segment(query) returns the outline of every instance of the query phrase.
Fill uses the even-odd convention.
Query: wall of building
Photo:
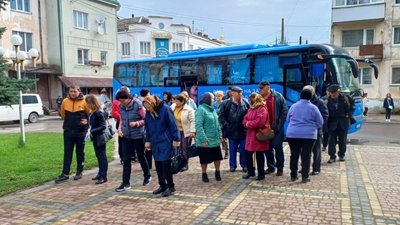
[[[14,49],[10,41],[11,36],[13,31],[17,31],[21,32],[32,33],[32,47],[37,49],[40,53],[40,57],[39,62],[48,63],[47,46],[47,29],[46,22],[47,18],[45,10],[45,3],[48,1],[40,0],[41,7],[40,8],[41,14],[39,18],[39,5],[37,0],[35,1],[30,1],[30,12],[15,11],[10,9],[10,4],[6,5],[6,10],[0,12],[0,26],[7,28],[0,40],[0,44],[6,51],[6,56]],[[42,39],[40,39],[40,32],[39,21],[41,21],[42,27]],[[25,64],[30,66],[30,61],[26,59]]]
[[[69,56],[64,59],[65,70],[64,71],[65,76],[107,77],[112,78],[113,63],[116,59],[116,35],[115,37],[117,23],[116,12],[116,7],[112,7],[111,5],[100,3],[96,1],[62,1],[62,16],[63,47],[64,55]],[[100,51],[107,51],[107,64],[100,67],[97,67],[89,65],[78,65],[78,59],[77,54],[78,48],[89,49],[89,61],[100,61]],[[73,11],[75,10],[89,14],[88,15],[88,28],[87,30],[76,28],[74,26],[74,22]],[[106,19],[106,31],[103,35],[98,32],[98,25],[96,19],[99,16],[104,16]]]
[[[383,44],[383,55],[382,59],[376,59],[374,60],[379,69],[379,79],[372,78],[372,84],[368,85],[362,85],[363,90],[368,93],[370,109],[374,112],[383,112],[383,100],[387,93],[391,93],[393,98],[397,101],[400,97],[400,85],[392,85],[392,68],[396,67],[400,67],[400,45],[393,45],[393,27],[400,26],[400,5],[394,5],[392,0],[388,0],[385,4],[385,18],[381,20],[353,21],[349,21],[332,25],[332,37],[331,39],[333,44],[340,46],[342,45],[342,31],[345,30],[364,29],[373,28],[375,32],[374,40],[374,44]],[[355,47],[353,48],[345,48],[352,55],[356,58],[363,58],[359,56],[359,47]],[[366,64],[360,63],[359,65],[361,68],[369,66]]]
[[[131,58],[147,58],[156,56],[156,38],[164,38],[169,39],[169,52],[173,52],[173,43],[182,43],[182,50],[217,47],[221,46],[225,46],[225,44],[213,41],[205,37],[192,34],[189,26],[181,24],[172,24],[173,21],[171,17],[166,17],[148,16],[149,23],[135,23],[130,25],[128,30],[117,32],[118,46],[118,59]],[[150,42],[150,54],[140,54],[140,42]],[[126,42],[130,42],[130,55],[122,56],[122,51],[121,44]],[[164,23],[164,28],[160,30],[159,24]]]

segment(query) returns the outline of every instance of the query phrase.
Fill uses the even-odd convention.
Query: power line
[[[217,23],[230,24],[236,25],[255,26],[280,26],[280,24],[269,23],[251,22],[232,20],[225,20],[206,17],[196,16],[185,14],[154,9],[152,9],[140,7],[135,6],[135,7],[127,5],[122,5],[122,7],[128,9],[133,10],[137,10],[150,13],[159,13],[173,17],[183,18],[190,19],[194,19],[202,21],[213,22]],[[312,28],[321,27],[325,27],[330,25],[323,26],[309,25],[286,25],[289,27],[314,27]]]

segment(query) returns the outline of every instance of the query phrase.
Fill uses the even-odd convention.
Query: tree
[[[18,80],[14,78],[11,78],[6,74],[9,69],[9,65],[5,58],[0,58],[0,105],[9,105],[17,103],[19,98],[19,93],[18,95],[19,90],[26,90],[33,85],[35,80],[30,79],[26,79]],[[0,0],[0,11],[5,10],[5,6],[7,5],[8,0]],[[1,38],[6,29],[4,27],[0,27],[0,38]]]

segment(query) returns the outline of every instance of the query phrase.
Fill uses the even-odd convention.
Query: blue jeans
[[[239,152],[240,158],[240,165],[242,168],[246,168],[246,160],[245,143],[245,139],[241,140],[233,140],[229,139],[229,160],[230,168],[232,168],[236,169],[237,167],[237,158],[236,160],[237,155],[236,152]]]

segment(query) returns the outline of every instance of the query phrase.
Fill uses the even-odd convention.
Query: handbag
[[[270,140],[274,138],[275,137],[275,133],[273,129],[271,127],[268,120],[267,120],[266,124],[264,128],[260,128],[257,132],[256,134],[256,138],[258,141],[265,142]]]
[[[114,134],[115,134],[115,132],[113,128],[112,129],[112,125],[109,124],[108,119],[106,119],[107,125],[108,125],[106,129],[105,130],[104,134],[106,143],[112,139]]]
[[[191,138],[189,143],[188,150],[188,157],[191,158],[199,156],[199,149],[196,147],[195,142],[192,143],[193,138],[192,140]]]
[[[171,170],[172,174],[176,174],[182,171],[182,169],[186,166],[187,162],[187,160],[182,154],[179,150],[179,148],[177,148],[174,150],[174,154],[172,158],[171,159]]]

